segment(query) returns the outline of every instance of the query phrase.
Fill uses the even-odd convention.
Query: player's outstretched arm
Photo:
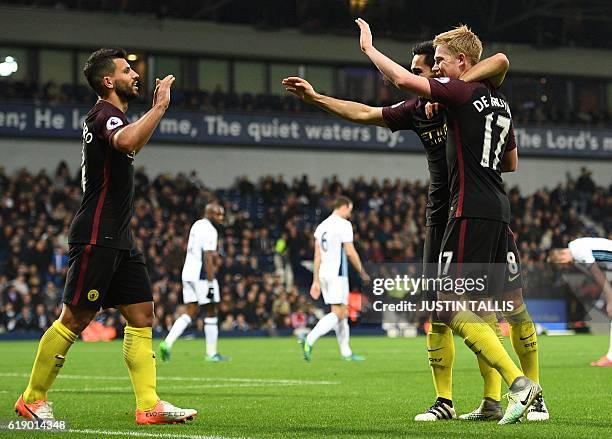
[[[461,75],[459,79],[467,82],[482,81],[487,80],[494,88],[499,88],[503,82],[506,74],[509,68],[509,61],[505,54],[501,53],[498,53],[479,62]]]
[[[359,274],[362,280],[366,283],[370,281],[370,278],[363,266],[359,256],[352,242],[344,242],[343,245],[348,259]]]
[[[286,90],[292,93],[304,102],[315,105],[332,114],[351,121],[362,124],[382,126],[386,128],[387,126],[384,120],[381,107],[373,107],[357,102],[342,100],[321,94],[315,91],[312,85],[304,79],[299,77],[289,77],[282,80],[282,84]]]
[[[138,153],[149,140],[158,125],[170,103],[170,90],[175,78],[173,75],[168,75],[162,80],[156,79],[156,86],[153,98],[153,104],[151,109],[135,122],[118,131],[112,139],[113,147],[125,153]]]
[[[319,244],[315,239],[315,245],[313,273],[313,280],[310,291],[310,294],[313,299],[316,300],[320,297],[321,292],[320,287],[319,276],[319,272],[321,260],[320,248]]]
[[[361,49],[370,59],[375,64],[379,71],[399,88],[405,90],[423,97],[431,98],[431,89],[428,79],[415,75],[374,48],[372,40],[372,35],[368,23],[359,17],[356,22],[360,30],[360,45]]]

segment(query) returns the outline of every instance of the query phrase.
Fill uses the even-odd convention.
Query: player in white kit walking
[[[345,197],[340,197],[335,201],[333,213],[317,227],[314,234],[315,240],[315,249],[313,275],[313,281],[310,291],[311,297],[316,300],[322,295],[325,303],[331,306],[331,312],[325,315],[310,332],[302,343],[304,359],[310,363],[314,344],[317,339],[333,329],[335,330],[342,358],[348,361],[363,361],[363,357],[352,353],[349,343],[349,337],[348,312],[347,308],[349,292],[348,269],[347,258],[365,282],[369,282],[369,276],[365,271],[353,243],[353,229],[349,220],[353,207],[351,200]]]
[[[204,327],[206,343],[206,361],[217,362],[230,359],[217,353],[218,328],[217,305],[220,301],[220,294],[218,282],[215,276],[217,269],[217,261],[218,233],[213,223],[219,224],[223,221],[224,211],[223,207],[216,203],[209,203],[205,209],[205,217],[197,221],[192,225],[189,236],[187,252],[182,274],[183,294],[183,301],[187,306],[187,312],[178,317],[164,341],[160,342],[160,351],[162,360],[166,361],[170,360],[171,350],[174,343],[198,315],[200,306],[204,307],[206,315],[204,319]],[[201,272],[206,276],[201,280]]]

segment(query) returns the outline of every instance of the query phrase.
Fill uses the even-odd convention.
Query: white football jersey
[[[316,240],[320,246],[321,262],[319,272],[319,277],[348,276],[348,270],[347,257],[342,243],[348,243],[353,242],[353,231],[351,222],[337,215],[332,214],[317,227],[314,234]]]
[[[578,239],[571,241],[568,245],[573,258],[577,262],[591,264],[596,262],[612,262],[612,240],[601,238],[578,238]]]
[[[217,251],[218,239],[218,232],[209,220],[205,218],[197,221],[191,227],[189,236],[187,252],[184,265],[182,272],[182,281],[199,281],[203,263],[203,252],[208,251]]]

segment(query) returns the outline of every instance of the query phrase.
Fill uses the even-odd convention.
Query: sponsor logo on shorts
[[[90,302],[94,302],[99,298],[99,294],[98,290],[94,289],[93,289],[88,292],[87,297]]]

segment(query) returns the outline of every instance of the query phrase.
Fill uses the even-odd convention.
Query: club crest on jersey
[[[106,125],[107,130],[112,130],[122,125],[123,125],[123,121],[118,117],[114,116],[108,119]]]
[[[93,289],[88,292],[87,297],[90,302],[94,302],[99,298],[99,294],[98,290],[94,289]]]
[[[448,77],[441,77],[439,78],[433,78],[437,81],[443,84],[450,82],[450,78]]]

